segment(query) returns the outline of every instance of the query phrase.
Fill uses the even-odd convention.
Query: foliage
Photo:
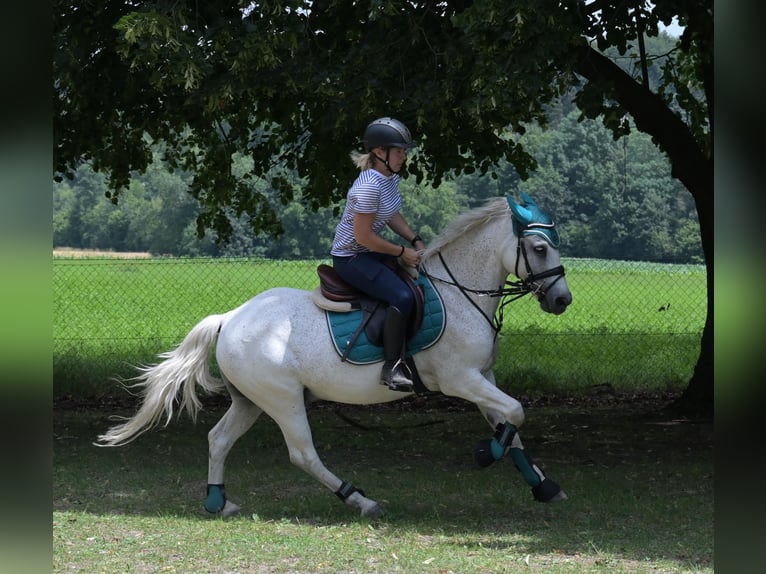
[[[312,207],[326,206],[340,198],[353,170],[345,156],[371,118],[393,114],[418,133],[421,148],[409,166],[418,184],[427,178],[437,187],[446,173],[488,172],[503,158],[526,178],[535,161],[511,134],[523,133],[529,123],[546,123],[546,103],[575,89],[573,100],[586,118],[599,118],[618,138],[628,133],[631,123],[648,135],[670,160],[673,175],[691,192],[697,210],[704,257],[708,267],[708,312],[699,361],[686,398],[712,413],[713,327],[713,1],[709,0],[449,0],[442,1],[378,0],[266,0],[262,2],[163,0],[100,3],[56,0],[54,4],[54,172],[58,178],[71,174],[82,159],[110,175],[110,197],[116,201],[134,171],[144,171],[151,160],[151,145],[164,142],[168,164],[194,174],[189,191],[200,203],[196,232],[212,228],[224,242],[232,233],[232,218],[247,214],[253,230],[281,231],[269,199],[253,189],[252,182],[265,177],[283,205],[295,198],[289,174],[305,181],[304,196]],[[670,55],[661,62],[663,85],[651,86],[646,71],[655,54],[647,52],[645,38],[659,35],[659,23],[669,25],[675,16],[685,30]],[[642,74],[638,80],[606,55],[609,48],[632,56]],[[240,178],[233,176],[232,157],[237,153],[252,156],[253,170]]]
[[[510,164],[501,161],[497,169],[498,180],[478,174],[456,176],[436,187],[407,178],[402,183],[404,210],[411,224],[428,242],[460,212],[493,196],[524,191],[555,215],[563,240],[562,252],[567,256],[659,261],[702,262],[698,227],[690,195],[670,174],[670,167],[645,134],[634,133],[615,143],[601,125],[593,121],[577,122],[577,111],[570,111],[547,129],[533,125],[517,140],[535,159],[538,167],[524,181]],[[231,218],[232,234],[225,246],[216,244],[207,237],[198,240],[194,231],[198,204],[183,191],[191,176],[179,173],[169,174],[158,156],[145,175],[134,175],[118,206],[105,199],[106,183],[83,165],[79,167],[72,181],[54,185],[54,245],[186,256],[213,255],[232,257],[251,256],[284,259],[326,258],[337,221],[336,208],[312,210],[302,192],[302,182],[293,180],[294,200],[283,206],[265,181],[253,184],[272,206],[284,232],[277,240],[267,233],[253,234],[246,215]],[[253,165],[246,156],[233,160],[234,172],[246,172]]]
[[[666,128],[693,133],[694,148],[709,151],[709,129],[704,96],[713,97],[705,81],[711,53],[712,2],[701,0],[645,2],[522,0],[411,2],[274,0],[257,4],[221,0],[206,3],[153,1],[139,2],[54,2],[54,129],[56,174],[71,174],[83,158],[109,174],[109,195],[114,201],[129,184],[132,171],[144,171],[152,161],[151,144],[163,141],[167,164],[192,174],[190,190],[201,206],[197,230],[214,229],[223,240],[231,236],[233,220],[247,213],[253,230],[281,231],[272,203],[254,183],[263,178],[284,206],[295,198],[290,173],[305,181],[304,196],[311,207],[327,206],[342,196],[353,169],[345,158],[370,118],[387,114],[398,116],[413,128],[421,145],[409,168],[419,182],[428,177],[437,187],[445,173],[486,172],[500,159],[508,160],[525,179],[535,161],[507,132],[523,133],[529,123],[546,123],[546,104],[574,87],[580,89],[575,100],[588,117],[602,116],[606,125],[620,133],[626,132],[625,109],[640,120],[639,130],[648,128],[634,101],[624,102],[609,69],[589,69],[596,53],[587,40],[592,37],[601,51],[613,47],[636,62],[636,39],[658,35],[658,24],[677,16],[686,29],[680,43],[661,64],[663,83],[655,87],[657,101],[683,113],[686,120]],[[252,170],[236,175],[231,159],[238,153],[251,157]],[[664,141],[678,134],[650,132],[675,166],[677,161]]]

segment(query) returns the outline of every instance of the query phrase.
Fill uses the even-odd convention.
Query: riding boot
[[[409,369],[404,360],[406,320],[397,307],[391,305],[387,310],[383,328],[384,364],[382,370],[380,384],[387,385],[392,391],[413,392],[414,386]]]

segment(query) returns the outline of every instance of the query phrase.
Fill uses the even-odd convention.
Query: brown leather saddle
[[[351,286],[340,277],[332,266],[325,264],[320,264],[317,268],[320,284],[319,288],[322,296],[331,301],[345,303],[349,303],[352,310],[362,309],[363,313],[362,326],[369,340],[374,344],[382,346],[382,333],[387,305],[382,301],[375,299]],[[416,284],[411,275],[401,266],[395,263],[392,268],[412,291],[415,299],[415,304],[406,333],[407,338],[413,337],[420,328],[423,320],[425,296],[422,286]]]

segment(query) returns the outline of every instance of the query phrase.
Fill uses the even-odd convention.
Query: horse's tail
[[[226,387],[220,378],[212,376],[209,370],[211,351],[220,330],[228,317],[228,315],[210,315],[198,323],[175,349],[158,355],[163,361],[154,365],[139,367],[140,375],[128,380],[130,388],[141,388],[140,395],[142,399],[141,406],[133,417],[110,429],[104,434],[98,436],[97,446],[119,446],[130,442],[143,433],[159,424],[164,414],[166,414],[164,427],[170,423],[177,405],[177,396],[182,391],[178,413],[186,409],[194,421],[202,405],[197,395],[196,386],[198,385],[209,394],[219,393]]]

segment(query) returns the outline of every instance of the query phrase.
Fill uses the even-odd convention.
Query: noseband
[[[517,254],[514,274],[519,277],[519,261],[523,258],[527,274],[523,280],[515,281],[507,281],[496,289],[486,290],[479,290],[466,287],[458,283],[443,257],[442,252],[437,253],[441,262],[449,276],[451,281],[436,277],[421,268],[424,275],[433,280],[456,287],[479,312],[486,319],[493,331],[495,340],[502,327],[504,316],[504,309],[506,305],[530,293],[534,294],[537,298],[544,297],[548,290],[565,275],[564,267],[560,265],[537,274],[533,273],[529,263],[526,249],[520,236],[517,243]],[[501,298],[499,306],[499,311],[491,320],[469,295],[470,292],[476,295]],[[547,286],[544,280],[555,275],[556,279]]]
[[[562,265],[543,271],[538,274],[534,274],[529,263],[526,248],[520,237],[517,243],[517,254],[514,273],[518,278],[519,274],[519,264],[522,254],[527,274],[526,279],[519,281],[506,281],[506,286],[510,285],[519,294],[510,301],[514,300],[529,293],[533,293],[538,297],[545,296],[548,290],[557,282],[565,276],[565,271]],[[551,282],[547,287],[543,280],[556,275],[556,279]]]

